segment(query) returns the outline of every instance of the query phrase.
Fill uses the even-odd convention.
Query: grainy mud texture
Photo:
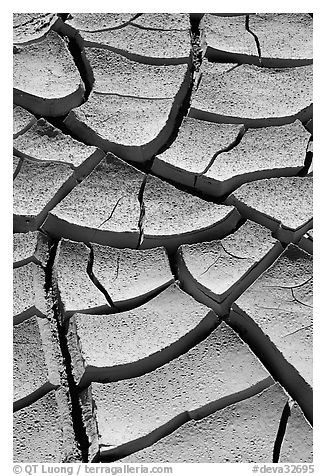
[[[228,463],[309,463],[313,462],[312,434],[313,412],[312,350],[313,328],[312,303],[313,204],[312,77],[312,15],[304,13],[15,13],[13,19],[14,92],[13,119],[13,437],[14,461],[20,463]]]

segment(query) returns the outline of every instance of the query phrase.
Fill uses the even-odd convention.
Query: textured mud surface
[[[14,107],[13,111],[14,273],[13,321],[14,411],[14,462],[133,462],[137,463],[312,462],[312,254],[313,250],[312,193],[312,17],[308,14],[81,14],[24,14],[14,14]]]

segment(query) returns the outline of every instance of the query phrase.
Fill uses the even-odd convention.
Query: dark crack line
[[[139,249],[142,243],[144,238],[145,218],[145,212],[144,193],[147,180],[148,174],[146,174],[143,179],[138,195],[138,199],[140,207],[140,211],[138,223],[139,233],[139,239],[137,245],[137,249]]]
[[[261,50],[259,39],[257,35],[252,31],[251,32],[249,24],[250,20],[250,15],[246,15],[245,22],[245,27],[248,32],[249,33],[253,36],[256,44],[258,56],[258,60],[260,64],[261,65],[262,65]]]
[[[281,449],[285,434],[288,421],[289,418],[291,414],[291,407],[289,401],[285,404],[285,405],[283,409],[278,429],[274,445],[273,452],[273,463],[278,463],[279,461]]]
[[[93,283],[104,296],[106,300],[111,308],[116,309],[116,307],[113,301],[108,292],[105,288],[100,282],[94,274],[93,272],[94,256],[94,252],[93,248],[91,244],[87,244],[90,250],[89,257],[86,270],[88,275]]]
[[[227,146],[220,150],[215,153],[203,171],[195,177],[194,186],[196,186],[197,181],[199,177],[201,177],[206,174],[211,167],[212,167],[215,162],[216,158],[223,153],[226,153],[230,151],[234,148],[238,146],[242,139],[246,131],[246,129],[244,125],[243,124],[237,136],[233,142]]]
[[[298,299],[294,294],[293,290],[291,288],[291,295],[292,299],[282,299],[282,302],[285,303],[297,303],[306,307],[313,308],[313,306],[303,302]]]
[[[222,74],[226,74],[234,70],[243,64],[239,63],[234,66],[223,72],[225,73]]]
[[[142,15],[138,13],[137,13],[129,20],[117,26],[113,27],[109,27],[100,29],[92,30],[79,30],[81,34],[82,33],[96,33],[107,32],[121,29],[128,25],[133,24],[132,22],[140,16]],[[74,18],[70,16],[70,18],[66,18],[66,20],[64,21]],[[75,30],[78,31],[75,27],[71,27]],[[136,26],[138,25],[133,25]]]
[[[20,161],[17,166],[14,175],[14,179],[17,174],[16,171],[19,166],[19,170],[20,170],[22,163],[20,162],[24,159],[28,159],[29,162],[32,162],[38,164],[54,164],[61,165],[63,164],[69,166],[73,173],[78,167],[79,166],[75,166],[70,162],[64,162],[61,160],[57,160],[53,159],[50,160],[45,158],[43,159],[33,157],[23,153],[18,150],[14,148],[14,156],[20,158]]]
[[[161,28],[149,27],[137,24],[138,23],[133,23],[134,19],[128,23],[135,27],[141,30],[150,31],[164,32],[168,33],[179,32],[187,31],[188,30],[182,29],[167,29]]]
[[[217,264],[218,260],[221,259],[221,256],[219,256],[207,267],[208,268],[204,270],[200,275],[201,276],[208,272],[213,266]]]
[[[119,203],[123,198],[124,197],[120,197],[117,201],[112,210],[108,218],[103,221],[98,227],[99,230],[105,223],[106,223],[111,219],[116,209],[119,204]]]
[[[220,244],[223,249],[225,253],[236,259],[247,260],[249,259],[246,257],[242,257],[235,255],[228,251],[227,250],[223,244],[222,240],[221,242],[220,240]]]
[[[295,296],[293,288],[291,288],[291,294],[293,298],[294,301],[301,305],[305,306],[309,308],[313,308],[314,307],[301,301]]]
[[[111,92],[104,92],[98,91],[94,88],[94,92],[99,95],[106,96],[117,96],[123,98],[130,98],[138,100],[162,101],[165,100],[172,100],[175,98],[174,96],[160,97],[137,96],[128,94],[124,94]],[[107,121],[108,119],[104,120]],[[113,116],[108,116],[111,117]]]
[[[310,276],[307,280],[299,284],[291,286],[277,285],[264,285],[261,287],[270,288],[275,288],[288,289],[292,290],[293,289],[299,288],[307,284],[312,280],[313,280],[313,276]]]
[[[313,152],[309,149],[310,145],[313,141],[311,136],[307,144],[306,150],[306,154],[304,162],[304,165],[300,172],[296,175],[301,176],[306,176],[309,172],[309,170],[312,164],[313,158]]]
[[[237,259],[247,260],[249,258],[245,257],[242,257],[234,255],[231,253],[227,251],[222,242],[221,240],[219,243],[224,251],[225,253],[234,258]],[[207,272],[216,264],[217,264],[218,260],[222,258],[222,256],[218,256],[213,262],[211,265],[209,265],[207,269],[200,274],[200,276],[204,275]]]
[[[309,324],[309,325],[301,327],[301,328],[296,329],[296,330],[284,335],[284,336],[281,337],[284,338],[285,338],[295,334],[295,333],[299,332],[303,330],[305,330],[312,327],[313,325],[314,324]]]

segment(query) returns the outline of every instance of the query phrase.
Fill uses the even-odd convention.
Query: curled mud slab
[[[175,125],[175,121],[186,92],[182,86],[178,93],[173,98],[153,99],[113,94],[103,94],[93,91],[86,103],[70,112],[64,122],[65,126],[75,135],[89,144],[94,145],[105,151],[110,151],[126,160],[138,162],[144,162],[150,159],[163,145],[169,138]]]
[[[257,38],[259,46],[261,65],[268,67],[279,67],[290,66],[292,67],[312,64],[313,42],[313,22],[312,18],[309,14],[293,13],[269,13],[265,14],[256,14],[250,15],[248,20],[250,32]]]
[[[108,154],[90,174],[86,179],[75,187],[49,214],[43,225],[43,229],[56,236],[62,236],[76,241],[93,242],[114,246],[135,248],[139,240],[139,229],[138,225],[140,212],[140,205],[138,199],[138,194],[142,184],[144,174],[119,159],[112,154]]]
[[[114,30],[97,31],[91,32],[83,31],[79,33],[82,39],[82,44],[86,46],[96,46],[109,49],[125,56],[130,59],[144,63],[153,64],[173,64],[188,63],[190,60],[191,50],[190,35],[188,30],[163,30],[142,28],[132,24],[128,24],[122,28]]]
[[[204,51],[207,58],[212,61],[223,61],[252,64],[263,67],[272,67],[277,68],[302,66],[312,64],[312,19],[309,14],[291,13],[282,13],[278,14],[270,13],[268,14],[254,14],[223,17],[209,14],[205,14],[200,21],[200,27],[202,34]]]
[[[136,250],[124,248],[120,249],[92,244],[88,246],[84,244],[67,240],[61,240],[58,246],[53,269],[53,284],[59,293],[62,310],[62,320],[68,318],[75,312],[95,313],[101,311],[107,313],[112,313],[137,307],[153,297],[172,283],[173,279],[166,253],[163,248],[155,248],[151,250]]]
[[[173,284],[146,304],[130,311],[112,315],[97,315],[75,314],[69,319],[68,344],[72,357],[73,371],[76,382],[80,387],[85,387],[93,381],[100,382],[112,382],[136,377],[152,371],[188,350],[200,340],[205,337],[218,325],[219,321],[212,311],[196,302],[187,294],[182,292],[177,285]]]
[[[195,187],[199,176],[209,169],[210,165],[218,153],[231,147],[235,142],[243,130],[243,126],[231,124],[217,124],[206,121],[198,120],[187,116],[183,121],[179,130],[177,138],[168,149],[155,157],[151,170],[155,174],[160,176],[191,187]]]
[[[246,28],[246,15],[233,16],[227,17],[221,17],[209,14],[205,14],[201,20],[199,27],[202,33],[203,49],[207,58],[212,61],[224,61],[242,63],[259,64],[258,52],[255,39]]]
[[[99,93],[116,94],[135,97],[154,99],[173,98],[178,92],[184,82],[184,97],[187,91],[187,82],[184,80],[189,73],[187,64],[174,65],[155,65],[145,64],[130,60],[126,57],[109,50],[101,48],[87,47],[84,50],[89,69],[88,73],[90,82],[94,82],[93,87],[95,91]]]
[[[252,129],[246,131],[237,145],[226,151],[219,154],[205,173],[200,175],[196,183],[196,188],[210,195],[218,197],[226,195],[245,183],[261,179],[285,176],[293,176],[299,174],[305,166],[307,147],[310,136],[299,120],[289,125]]]
[[[304,122],[311,118],[312,110],[312,65],[293,68],[273,69],[244,64],[239,66],[235,64],[210,63],[204,59],[203,68],[203,75],[199,86],[192,100],[189,115],[198,119],[207,120],[215,122],[242,123],[249,127],[261,127],[291,123],[297,118]]]
[[[211,203],[181,191],[169,184],[149,175],[146,181],[142,199],[143,206],[145,211],[142,224],[143,238],[141,245],[144,248],[149,248],[155,246],[164,246],[170,251],[176,250],[177,246],[184,243],[193,243],[205,238],[216,237],[222,237],[234,229],[239,219],[239,215],[233,207]]]
[[[75,312],[87,311],[108,308],[109,304],[103,293],[100,291],[91,278],[91,274],[89,270],[90,255],[91,251],[84,243],[75,242],[67,240],[61,240],[57,248],[53,267],[52,284],[57,291],[60,302],[61,319],[64,320]]]
[[[271,229],[280,241],[287,242],[297,242],[303,234],[312,227],[313,207],[313,178],[308,176],[306,177],[295,177],[275,178],[259,180],[243,185],[227,198],[226,203],[230,205],[234,205],[242,215],[254,220]]]
[[[228,124],[218,124],[187,117],[183,122],[176,139],[170,148],[155,157],[151,171],[158,175],[199,190],[203,193],[216,198],[225,196],[245,183],[265,178],[297,175],[305,168],[308,144],[310,135],[299,120],[288,125],[244,130],[244,125]]]
[[[18,137],[14,141],[14,151],[17,156],[46,162],[69,164],[75,172],[76,178],[81,181],[100,161],[104,157],[105,153],[95,147],[89,146],[75,140],[62,132],[43,119],[40,119],[30,127],[28,131]]]
[[[64,41],[56,32],[50,31],[43,39],[36,43],[19,46],[14,46],[14,103],[26,109],[35,114],[50,116],[61,116],[68,113],[70,109],[78,106],[83,102],[84,89],[84,85],[81,80],[79,73]]]
[[[174,281],[170,268],[168,257],[166,251],[163,247],[146,250],[119,249],[93,244],[93,259],[92,272],[100,284],[107,292],[117,310],[122,311],[126,309],[138,306],[154,296],[165,288]]]
[[[79,241],[83,236],[83,241],[113,246],[120,248],[129,247],[153,248],[159,246],[166,246],[168,250],[175,250],[179,244],[197,242],[201,237],[224,236],[234,228],[239,219],[239,215],[233,207],[207,202],[182,191],[152,176],[145,176],[140,172],[109,153],[87,178],[73,189],[49,214],[41,228],[56,236],[60,236]]]

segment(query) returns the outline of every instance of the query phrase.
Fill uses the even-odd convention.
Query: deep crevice
[[[192,60],[194,71],[197,72],[199,71],[203,60],[203,52],[201,46],[201,32],[199,27],[201,19],[202,18],[195,15],[190,15],[191,34],[192,54]]]
[[[45,272],[45,288],[47,296],[52,304],[51,308],[56,322],[59,339],[59,343],[61,351],[64,367],[66,372],[67,392],[70,398],[71,410],[71,417],[75,438],[78,448],[81,452],[82,462],[88,462],[88,452],[89,442],[83,420],[81,407],[79,401],[79,397],[78,390],[73,377],[71,358],[68,348],[66,334],[64,328],[60,322],[60,313],[58,296],[57,296],[52,284],[52,272],[58,244],[58,240],[51,240],[49,246],[49,258],[46,265]]]
[[[94,256],[94,251],[92,245],[88,243],[87,245],[90,251],[86,270],[88,275],[93,283],[104,296],[106,300],[111,308],[116,308],[116,307],[113,301],[108,292],[105,288],[99,281],[93,272]]]
[[[58,14],[63,22],[65,22],[68,18],[70,14],[71,13],[58,13]]]
[[[313,153],[310,149],[310,144],[313,142],[312,135],[308,142],[306,150],[306,154],[304,164],[304,168],[303,166],[302,170],[296,175],[302,177],[307,175],[309,172],[310,168],[312,164],[313,158]]]
[[[179,276],[178,257],[178,249],[176,250],[170,251],[166,249],[167,254],[171,271],[173,276],[174,276],[175,281],[180,285]]]
[[[65,37],[68,38],[68,48],[72,56],[76,66],[78,70],[82,80],[85,86],[84,102],[86,102],[92,90],[93,84],[89,79],[89,75],[88,75],[86,67],[82,57],[82,52],[83,50],[79,47],[78,42],[73,38]]]
[[[291,407],[289,401],[285,404],[280,421],[279,426],[274,445],[273,452],[273,458],[272,462],[274,463],[278,463],[279,461],[280,453],[288,421],[289,418],[291,414]]]
[[[173,130],[171,134],[166,141],[156,153],[155,155],[159,155],[168,149],[173,143],[177,137],[180,128],[182,124],[183,120],[187,115],[190,107],[191,97],[193,89],[194,79],[194,71],[193,66],[191,66],[190,73],[190,84],[187,92],[180,107],[174,122]]]
[[[77,39],[67,36],[60,31],[55,31],[63,40],[66,44],[75,64],[85,88],[84,100],[82,103],[86,102],[92,90],[93,83],[90,81],[88,72],[87,71],[86,66],[82,57],[83,49],[79,45]]]

